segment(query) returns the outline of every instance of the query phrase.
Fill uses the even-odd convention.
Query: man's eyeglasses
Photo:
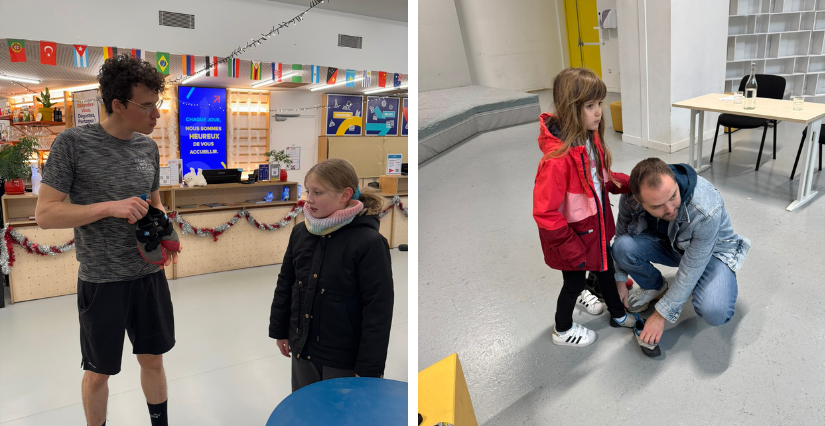
[[[130,100],[126,100],[127,102],[132,103],[145,110],[146,114],[149,115],[156,110],[160,110],[160,109],[163,104],[163,100],[162,99],[160,100],[154,104],[150,105],[142,105],[137,103]]]

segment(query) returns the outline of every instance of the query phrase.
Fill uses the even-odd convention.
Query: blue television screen
[[[208,88],[179,86],[180,151],[184,175],[192,169],[222,169],[227,168],[227,143],[226,139],[227,131],[226,88]]]

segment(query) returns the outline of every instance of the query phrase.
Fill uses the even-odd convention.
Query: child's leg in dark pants
[[[572,316],[575,306],[578,297],[585,287],[586,271],[562,271],[563,277],[563,286],[557,300],[557,307],[555,317],[556,331],[561,332],[566,331],[572,327]],[[618,292],[616,296],[618,300]]]
[[[616,318],[622,318],[625,314],[625,309],[619,295],[614,276],[615,270],[612,255],[612,249],[608,247],[607,256],[608,271],[594,272],[597,276],[600,288],[611,317]]]

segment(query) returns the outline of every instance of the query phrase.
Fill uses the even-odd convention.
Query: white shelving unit
[[[725,92],[732,92],[738,89],[741,79],[750,73],[750,62],[755,63],[757,74],[770,74],[783,76],[786,80],[785,98],[795,95],[811,97],[810,101],[825,102],[825,0],[730,0],[725,83]]]

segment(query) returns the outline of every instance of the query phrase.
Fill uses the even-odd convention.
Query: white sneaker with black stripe
[[[595,315],[601,314],[605,309],[604,304],[594,295],[589,291],[585,289],[580,294],[577,299],[577,305],[584,307],[588,313]]]
[[[586,346],[592,343],[596,340],[596,333],[574,322],[573,323],[572,327],[568,330],[560,334],[554,327],[552,334],[552,342],[557,345],[566,346]]]

